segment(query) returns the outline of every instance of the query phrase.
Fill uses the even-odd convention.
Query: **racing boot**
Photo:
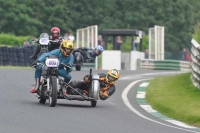
[[[40,49],[39,45],[38,45],[33,55],[28,58],[31,59],[37,59],[37,55],[39,54],[40,50]]]
[[[38,88],[39,88],[40,78],[35,78],[35,86],[29,91],[32,93],[36,93]]]
[[[89,96],[89,92],[87,90],[83,90],[84,94],[87,96]]]
[[[73,94],[71,92],[71,88],[67,86],[65,87],[63,87],[62,90],[64,95],[71,94],[69,95]]]
[[[68,94],[65,87],[62,87],[63,96],[64,94],[66,96]]]
[[[68,84],[69,86],[66,86],[66,90],[68,95],[69,94],[72,95],[72,88],[71,87],[74,87],[76,83],[74,81],[70,81]],[[70,86],[70,87],[69,86]]]

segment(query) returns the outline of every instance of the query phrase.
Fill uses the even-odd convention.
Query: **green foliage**
[[[131,51],[131,47],[132,43],[131,44],[132,40],[132,37],[128,36],[127,37],[123,37],[123,42],[121,48],[122,51],[125,52],[130,52]],[[143,36],[142,41],[142,51],[145,51],[145,49],[148,49],[148,36],[146,35],[147,36]],[[113,44],[112,43],[108,43],[108,50],[113,50]],[[138,51],[140,51],[140,45],[138,45],[137,50]]]
[[[107,48],[108,47],[107,49],[109,50],[113,50],[113,44],[109,43],[108,44]]]
[[[0,33],[0,44],[8,45],[17,46],[22,46],[23,42],[27,40],[29,37],[30,36],[16,36],[12,34],[6,34],[2,33],[1,35]]]
[[[75,32],[77,29],[86,27],[92,25],[98,25],[99,35],[103,29],[136,29],[145,31],[146,34],[148,34],[148,28],[153,27],[156,25],[165,26],[165,51],[175,51],[179,50],[183,47],[191,48],[190,47],[191,36],[189,35],[189,31],[195,22],[199,21],[199,17],[200,9],[199,11],[200,1],[198,0],[147,0],[143,1],[139,0],[100,0],[58,0],[54,1],[50,0],[36,0],[32,1],[28,0],[11,0],[7,1],[3,0],[0,0],[0,19],[1,17],[0,26],[0,32],[16,34],[17,36],[22,35],[30,35],[39,36],[40,33],[45,32],[49,33],[51,28],[54,26],[57,26],[61,28],[61,35],[68,33],[71,31]],[[130,51],[130,45],[123,45],[122,48],[123,51]],[[130,44],[130,39],[125,39],[125,44]],[[143,49],[146,49],[146,42]]]
[[[142,51],[146,51],[144,50],[149,49],[148,46],[149,46],[148,41],[149,43],[148,39],[149,41],[149,36],[145,35],[147,36],[143,36],[142,39]],[[140,49],[139,45],[137,48],[138,52]]]
[[[192,36],[199,44],[200,42],[200,23],[197,23],[194,27],[194,29],[192,30],[194,30],[192,34]]]

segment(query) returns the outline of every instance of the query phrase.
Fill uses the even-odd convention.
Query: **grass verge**
[[[154,109],[166,116],[183,122],[188,124],[192,126],[200,127],[200,90],[193,86],[193,85],[190,79],[191,73],[183,73],[185,74],[180,74],[172,76],[159,77],[152,80],[151,80],[146,92],[146,99],[147,101],[152,107]]]
[[[0,66],[0,69],[12,69],[10,68],[15,69],[34,69],[32,67],[28,66]]]

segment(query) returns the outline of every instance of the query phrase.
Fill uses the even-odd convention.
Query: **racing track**
[[[96,107],[94,108],[90,106],[90,102],[86,101],[78,101],[58,100],[56,107],[49,107],[48,103],[44,104],[39,104],[38,100],[34,95],[29,92],[33,79],[34,69],[0,69],[0,86],[1,92],[0,101],[0,133],[70,133],[138,133],[186,133],[197,132],[184,128],[180,127],[159,119],[149,114],[138,105],[136,101],[136,95],[138,86],[142,83],[137,80],[142,79],[149,79],[157,76],[171,74],[167,72],[153,71],[121,71],[121,79],[116,83],[117,88],[116,92],[107,101],[98,101]],[[122,98],[123,90],[135,80],[135,83],[128,93],[127,98],[130,103],[130,105],[136,112],[128,108],[125,104]],[[73,79],[79,80],[90,71],[73,71],[72,74]],[[95,71],[96,73],[100,71]]]

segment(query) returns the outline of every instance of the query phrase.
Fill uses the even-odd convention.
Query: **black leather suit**
[[[100,77],[99,82],[100,80],[100,92],[103,92],[100,95],[100,99],[102,100],[106,100],[108,98],[115,92],[115,88],[116,88],[114,84],[111,84],[107,83],[106,78],[106,74],[104,73],[100,73],[98,74]],[[77,88],[81,90],[81,91],[78,92],[84,91],[87,94],[89,90],[89,86],[90,87],[87,81],[83,80],[79,81],[72,81],[69,85],[72,87],[77,89]],[[84,78],[85,80],[85,77],[89,76],[87,74]]]

